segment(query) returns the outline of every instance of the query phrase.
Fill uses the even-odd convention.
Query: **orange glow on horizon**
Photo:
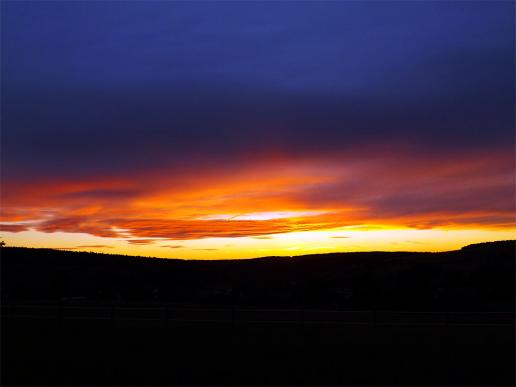
[[[266,255],[295,255],[290,253],[407,249],[418,250],[446,250],[476,241],[514,239],[516,229],[513,204],[514,177],[507,163],[511,158],[504,155],[488,159],[480,157],[472,161],[467,157],[442,160],[408,162],[409,156],[376,153],[373,160],[290,160],[286,159],[233,167],[228,170],[215,166],[202,172],[171,175],[158,170],[126,178],[93,178],[76,181],[47,180],[41,183],[7,183],[2,205],[1,229],[8,244],[39,247],[59,247],[77,250],[92,248],[105,252],[168,257],[201,258],[242,258]],[[410,243],[414,232],[424,244]]]

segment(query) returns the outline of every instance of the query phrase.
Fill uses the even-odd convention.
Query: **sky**
[[[443,251],[482,241],[515,239],[515,8],[513,1],[169,2],[5,1],[1,3],[1,161],[0,234],[8,245],[55,248],[189,259],[246,258],[270,255],[293,255],[341,251],[400,250]]]

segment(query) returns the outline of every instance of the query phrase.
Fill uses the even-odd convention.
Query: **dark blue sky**
[[[514,67],[514,2],[351,2],[2,2],[2,67],[3,133],[6,176],[23,173],[75,174],[122,169],[133,163],[135,168],[217,160],[224,163],[272,149],[291,155],[331,154],[374,143],[398,143],[435,152],[460,152],[462,148],[502,147],[513,143]]]
[[[477,230],[476,238],[495,238],[485,230],[503,230],[497,238],[507,239],[508,230],[514,231],[515,3],[511,1],[365,1],[303,2],[55,1],[1,1],[2,77],[2,230],[78,233],[151,245],[159,238],[186,240],[221,237],[249,237],[301,231],[380,225],[392,228]],[[22,243],[51,240],[47,233]],[[250,249],[245,256],[256,256]]]

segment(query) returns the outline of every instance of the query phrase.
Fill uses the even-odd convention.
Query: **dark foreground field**
[[[514,325],[360,325],[276,323],[245,323],[185,322],[154,320],[67,319],[63,320],[32,318],[5,318],[3,324],[3,342],[2,373],[3,385],[306,385],[514,385]]]
[[[515,385],[514,272],[514,241],[468,247],[460,251],[440,254],[384,253],[303,257],[290,259],[272,258],[242,262],[183,262],[69,253],[45,250],[2,249],[2,385],[386,385],[464,386],[469,385]]]

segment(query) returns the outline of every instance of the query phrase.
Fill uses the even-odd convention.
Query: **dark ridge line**
[[[482,242],[466,245],[457,250],[435,251],[384,251],[380,250],[353,252],[337,252],[313,254],[307,254],[292,256],[285,255],[281,256],[267,256],[250,258],[208,259],[164,258],[160,257],[131,255],[98,252],[92,251],[77,251],[65,249],[47,248],[41,248],[14,246],[7,246],[0,248],[3,250],[33,250],[51,252],[59,254],[90,254],[100,256],[105,256],[111,258],[119,257],[123,258],[140,260],[194,262],[227,262],[258,261],[262,260],[266,261],[277,260],[296,260],[300,258],[315,257],[329,257],[343,255],[353,256],[362,255],[419,255],[434,255],[451,253],[472,251],[497,245],[503,245],[512,243],[516,248],[516,240],[500,240],[498,241],[492,241]]]

